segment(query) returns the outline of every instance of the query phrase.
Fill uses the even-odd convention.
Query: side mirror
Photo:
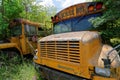
[[[104,67],[106,68],[110,68],[111,62],[111,60],[109,58],[105,59],[103,57],[102,61],[104,62]]]

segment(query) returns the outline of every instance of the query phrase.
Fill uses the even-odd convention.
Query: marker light
[[[103,3],[97,3],[96,6],[96,10],[98,10],[102,9]]]
[[[88,10],[89,12],[94,11],[94,6],[92,5],[91,4],[88,8]]]
[[[55,19],[58,20],[58,16],[56,16]]]
[[[50,20],[55,21],[55,18],[53,17],[50,18],[52,19]]]

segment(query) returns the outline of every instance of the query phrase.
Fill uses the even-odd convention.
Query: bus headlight
[[[95,67],[95,73],[102,76],[106,77],[110,77],[110,69],[106,68],[103,68]]]
[[[36,53],[33,58],[35,60],[39,59],[38,58],[37,54],[38,56],[38,50],[36,48],[35,53]]]
[[[37,55],[34,55],[33,59],[36,60],[38,59]]]

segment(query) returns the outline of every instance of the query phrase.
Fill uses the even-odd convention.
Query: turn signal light
[[[55,22],[59,20],[59,17],[57,16],[53,16],[55,17],[51,17],[51,19],[54,23]]]
[[[88,8],[88,10],[89,12],[94,11],[94,6],[92,5],[91,4]]]

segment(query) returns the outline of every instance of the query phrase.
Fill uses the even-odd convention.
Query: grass
[[[26,59],[22,62],[19,61],[19,57],[15,57],[11,59],[7,59],[9,58],[5,56],[7,55],[0,55],[0,80],[41,80],[39,73],[36,71],[32,63],[32,59]]]

